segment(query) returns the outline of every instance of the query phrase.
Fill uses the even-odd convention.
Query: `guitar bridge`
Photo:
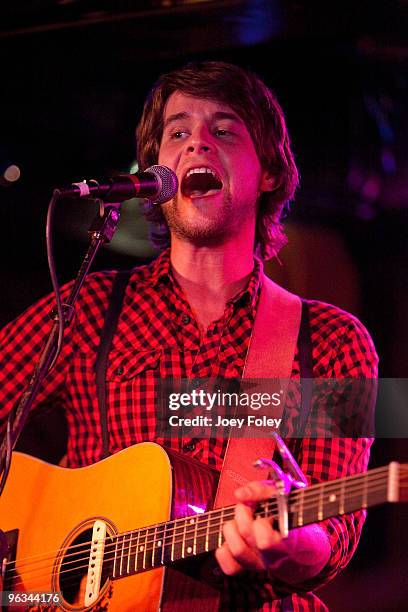
[[[93,526],[92,539],[89,561],[85,594],[84,601],[85,606],[89,606],[95,602],[99,597],[104,555],[106,532],[107,528],[105,522],[101,520],[96,520]]]

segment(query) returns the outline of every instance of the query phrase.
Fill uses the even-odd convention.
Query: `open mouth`
[[[213,170],[207,167],[202,167],[198,168],[193,168],[188,170],[181,183],[181,191],[184,196],[191,197],[200,197],[213,195],[222,190],[223,184],[221,180]]]

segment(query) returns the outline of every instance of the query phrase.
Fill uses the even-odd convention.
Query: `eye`
[[[183,137],[186,133],[185,131],[181,130],[176,130],[170,134],[170,138],[174,140],[177,140],[183,138]]]
[[[226,136],[231,134],[231,132],[224,128],[216,128],[214,132],[216,136]]]

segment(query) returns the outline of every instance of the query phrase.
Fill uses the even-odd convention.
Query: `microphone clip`
[[[111,240],[117,228],[120,218],[121,210],[121,203],[105,203],[102,199],[97,199],[96,202],[99,206],[99,210],[92,222],[88,232],[93,240],[104,243],[109,243]]]

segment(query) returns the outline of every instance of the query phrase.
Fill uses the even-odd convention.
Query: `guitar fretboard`
[[[223,543],[222,527],[225,522],[233,518],[235,505],[154,525],[115,536],[105,547],[105,558],[112,563],[112,578],[120,578],[192,557],[214,550]],[[342,479],[322,483],[305,488],[292,491],[288,498],[289,526],[294,528],[323,520],[327,518],[390,501],[398,501],[398,492],[402,485],[402,473],[406,481],[408,468],[395,462],[387,466]],[[279,515],[276,499],[273,498],[259,504],[255,514],[277,520]]]

